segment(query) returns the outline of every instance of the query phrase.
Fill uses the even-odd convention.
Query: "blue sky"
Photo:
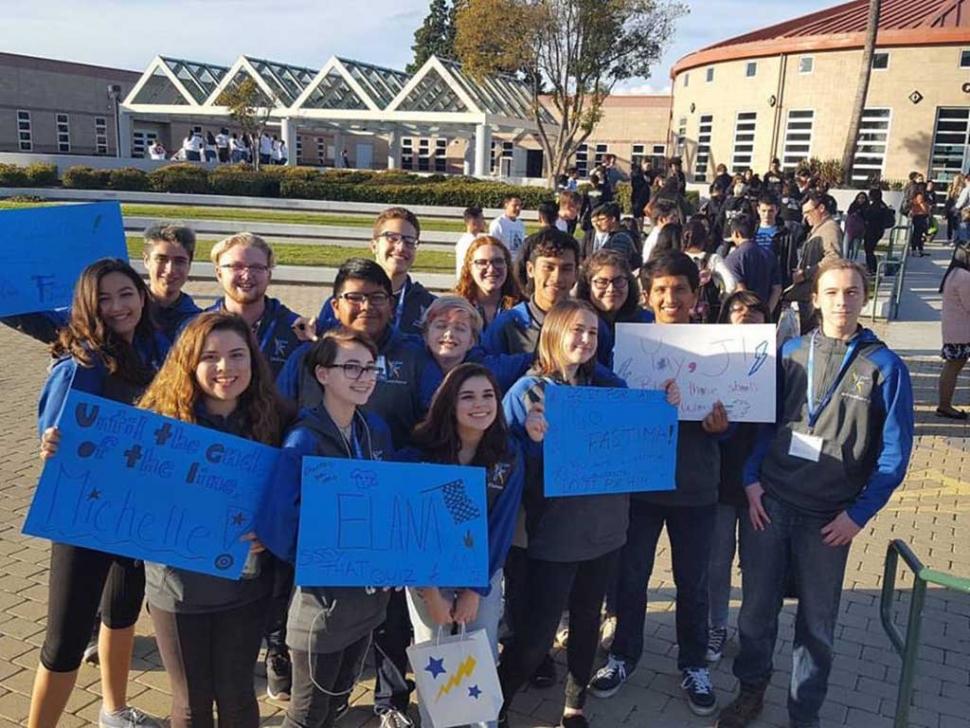
[[[0,51],[142,70],[156,54],[229,65],[240,53],[319,69],[332,54],[402,69],[411,60],[413,35],[428,10],[429,0],[205,0],[48,0],[32,3],[21,0],[0,0]],[[751,30],[837,4],[839,0],[802,0],[798,3],[756,0],[693,0],[690,14],[678,21],[675,38],[649,79],[634,79],[624,85],[626,92],[659,92],[669,88],[668,69],[678,58],[702,47]]]

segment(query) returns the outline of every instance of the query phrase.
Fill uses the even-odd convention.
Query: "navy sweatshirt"
[[[534,355],[530,353],[514,354],[490,354],[477,345],[468,352],[463,362],[480,364],[489,370],[497,378],[501,391],[496,395],[501,398],[509,388],[528,371],[534,360]],[[430,352],[425,348],[426,359],[421,366],[418,383],[419,397],[423,413],[429,409],[433,396],[444,379],[445,374]]]
[[[269,364],[274,377],[278,376],[289,358],[303,343],[292,328],[299,315],[289,309],[277,299],[266,297],[264,313],[253,330],[259,347]],[[225,311],[224,298],[220,297],[212,306],[205,309],[205,311]]]
[[[391,325],[403,334],[419,335],[422,333],[419,324],[425,312],[435,298],[423,285],[408,276],[403,289],[403,303],[400,299],[401,291],[392,296],[391,305],[393,310]],[[318,335],[340,324],[333,310],[331,295],[324,303],[318,315],[317,324],[317,331]]]
[[[913,397],[909,372],[902,360],[870,331],[861,327],[849,343],[824,336],[820,331],[786,342],[779,356],[777,425],[762,425],[752,454],[745,467],[745,486],[759,482],[768,494],[794,508],[818,516],[833,517],[844,511],[861,528],[881,509],[904,478],[911,454],[914,428]],[[807,395],[809,349],[815,337],[814,388],[817,403],[834,386],[832,400],[820,412],[814,427],[809,427]],[[789,455],[793,434],[810,432],[824,441],[819,462]],[[851,356],[843,375],[838,376],[847,355]]]

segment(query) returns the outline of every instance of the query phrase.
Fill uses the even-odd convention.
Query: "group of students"
[[[15,317],[5,322],[52,344],[54,361],[40,401],[41,456],[58,458],[57,421],[69,389],[78,389],[283,449],[249,541],[255,568],[233,581],[58,543],[52,545],[48,623],[27,724],[33,728],[54,727],[67,704],[95,617],[100,612],[101,728],[156,727],[158,721],[126,704],[135,623],[146,596],[161,657],[172,685],[172,726],[212,726],[215,704],[221,725],[255,727],[259,719],[252,673],[265,634],[270,695],[290,698],[284,726],[330,726],[343,712],[372,645],[376,671],[375,710],[389,728],[410,726],[406,647],[444,625],[486,630],[496,660],[505,702],[497,722],[507,726],[507,707],[525,682],[547,686],[556,680],[549,651],[564,619],[568,625],[564,728],[584,728],[586,696],[612,696],[634,670],[643,650],[646,591],[661,530],[668,530],[676,589],[677,661],[689,707],[710,716],[718,706],[707,663],[719,659],[726,637],[731,568],[738,531],[745,594],[739,619],[741,696],[720,714],[723,728],[746,725],[758,715],[771,670],[779,613],[790,573],[799,602],[790,706],[792,726],[816,726],[832,660],[842,578],[850,542],[883,505],[905,474],[912,441],[912,395],[906,366],[857,321],[866,293],[865,271],[845,260],[825,260],[813,272],[813,304],[822,311],[821,328],[785,344],[778,361],[778,422],[763,426],[731,424],[720,402],[700,421],[679,423],[675,491],[546,499],[543,488],[542,443],[546,433],[545,392],[559,386],[626,387],[611,367],[616,323],[688,324],[694,319],[701,279],[693,258],[676,250],[663,251],[635,272],[624,254],[601,248],[582,258],[579,241],[553,224],[524,239],[516,256],[494,235],[477,235],[466,248],[455,293],[436,298],[410,276],[420,241],[420,221],[405,208],[390,208],[376,218],[370,247],[375,259],[351,258],[339,267],[331,295],[314,321],[302,318],[268,295],[274,251],[258,236],[240,232],[215,245],[211,257],[225,295],[203,313],[183,290],[194,254],[195,236],[186,228],[154,227],[146,233],[145,257],[149,286],[121,260],[94,261],[79,277],[71,310]],[[301,459],[308,456],[399,460],[481,466],[487,473],[490,586],[391,590],[322,586],[292,588],[300,509]],[[729,324],[768,323],[772,312],[756,294],[742,289],[725,299],[719,319]],[[595,670],[603,614],[615,630],[606,664]],[[679,404],[680,388],[673,379],[664,384],[668,403]],[[510,632],[499,652],[499,626],[502,619]]]
[[[271,135],[264,131],[255,139],[247,133],[229,132],[228,128],[221,128],[217,134],[213,134],[211,130],[189,130],[173,158],[183,161],[231,163],[251,163],[256,155],[261,164],[286,165],[288,158],[288,149],[286,143],[275,134]],[[154,160],[167,160],[167,150],[157,138],[148,148],[149,157]]]

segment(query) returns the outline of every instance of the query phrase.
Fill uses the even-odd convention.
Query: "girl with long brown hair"
[[[553,641],[563,610],[569,608],[566,696],[562,725],[567,728],[586,726],[583,709],[599,639],[601,607],[623,544],[626,540],[629,508],[629,494],[587,495],[559,498],[545,498],[542,467],[528,468],[523,499],[528,540],[526,608],[516,610],[515,639],[502,657],[499,674],[505,699],[503,712],[543,659]],[[535,366],[505,395],[503,406],[510,429],[518,435],[528,462],[542,463],[542,442],[549,426],[544,417],[545,392],[551,387],[564,386],[626,387],[625,382],[595,363],[600,319],[590,303],[569,299],[556,304],[546,315],[540,336]],[[679,390],[672,380],[665,383],[668,401],[679,405]]]
[[[466,253],[455,292],[478,309],[486,328],[500,312],[510,309],[522,299],[515,277],[512,272],[512,257],[505,245],[495,237],[488,235],[480,235],[472,241]]]
[[[415,429],[414,438],[415,446],[398,454],[398,459],[481,467],[486,469],[490,585],[485,588],[447,588],[427,587],[408,590],[407,596],[415,642],[431,641],[438,628],[461,624],[468,630],[485,629],[496,663],[498,659],[498,626],[502,611],[502,588],[503,566],[512,538],[521,502],[525,467],[520,447],[508,431],[500,404],[500,390],[498,380],[486,367],[476,364],[462,364],[449,372],[435,394],[429,411]],[[423,702],[419,702],[423,726],[432,726]]]
[[[160,654],[172,687],[171,725],[175,728],[214,727],[213,704],[217,707],[220,727],[257,728],[259,712],[252,676],[271,599],[273,572],[263,561],[264,549],[251,533],[243,537],[251,542],[249,558],[241,580],[232,580],[152,563],[146,563],[146,592]],[[248,324],[238,315],[216,311],[203,313],[188,324],[138,406],[156,413],[273,446],[281,444],[285,412],[273,382],[271,371]]]
[[[160,728],[160,722],[127,705],[127,686],[136,624],[144,597],[145,575],[143,566],[133,559],[54,542],[51,548],[47,629],[32,693],[28,724],[32,728],[53,728],[57,724],[71,694],[100,604],[101,615],[99,652],[103,701],[99,718],[102,728]],[[149,316],[149,292],[139,275],[123,260],[107,258],[85,267],[75,287],[69,324],[60,331],[52,349],[55,359],[40,398],[41,458],[54,458],[60,440],[56,425],[71,388],[128,404],[133,403],[150,381],[166,352],[168,340],[157,334]]]

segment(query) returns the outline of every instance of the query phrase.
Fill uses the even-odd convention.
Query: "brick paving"
[[[933,416],[939,361],[929,353],[939,345],[937,341],[907,357],[916,390],[917,441],[909,475],[888,506],[856,540],[849,559],[839,626],[838,654],[823,715],[824,725],[875,728],[891,727],[900,662],[883,633],[877,610],[886,543],[893,538],[905,539],[928,566],[970,577],[970,488],[967,426]],[[41,465],[37,455],[36,404],[47,363],[43,346],[0,326],[0,528],[0,728],[26,722],[31,686],[45,627],[49,548],[48,543],[19,533]],[[709,726],[715,721],[692,716],[681,695],[675,656],[673,585],[667,541],[663,538],[651,582],[644,656],[638,668],[618,694],[609,700],[589,699],[588,713],[597,728],[623,725],[656,727]],[[910,724],[935,728],[970,726],[970,597],[932,588],[926,603],[917,683]],[[147,614],[139,622],[130,686],[130,703],[150,713],[167,717],[170,705],[169,684],[162,669]],[[767,695],[768,705],[757,726],[787,726],[785,705],[793,630],[793,606],[788,603],[782,616],[776,673]],[[562,705],[562,685],[545,690],[529,689],[515,699],[511,722],[515,727],[556,726]],[[98,669],[85,665],[61,725],[70,728],[95,723],[100,705]],[[346,728],[377,725],[371,711],[373,679],[369,673],[353,695],[353,710],[338,724]],[[274,293],[296,310],[312,316],[326,293],[318,287],[279,286]],[[733,627],[726,658],[711,671],[721,704],[727,704],[737,686],[730,669],[737,639]],[[280,725],[285,705],[262,699],[263,725]],[[214,283],[192,282],[188,289],[203,302],[215,294]],[[957,406],[970,405],[965,377],[956,399]],[[740,600],[736,576],[732,605],[732,626]],[[904,613],[907,603],[904,591],[899,598],[898,611]],[[258,691],[263,692],[263,678],[255,677]],[[901,578],[904,589],[912,583]]]

